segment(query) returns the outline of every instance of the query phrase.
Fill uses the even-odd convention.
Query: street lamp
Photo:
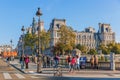
[[[39,73],[43,72],[41,71],[42,61],[41,62],[42,58],[40,61],[40,54],[41,56],[40,51],[40,17],[42,14],[42,12],[41,12],[39,7],[37,12],[36,13],[36,17],[37,15],[39,19],[38,20],[38,53],[37,66],[37,72]]]
[[[24,26],[22,26],[21,31],[23,32],[22,41],[22,55],[24,55],[24,30],[25,32]]]
[[[24,69],[24,30],[25,32],[24,26],[22,26],[21,31],[23,32],[22,39],[22,49],[21,62],[21,69]]]
[[[14,60],[14,56],[12,54],[13,54],[12,51],[13,53],[12,48],[12,41],[13,43],[12,39],[10,40],[11,46],[11,53],[12,57],[11,56],[12,60]]]
[[[12,51],[12,40],[10,40],[11,46],[11,53]]]

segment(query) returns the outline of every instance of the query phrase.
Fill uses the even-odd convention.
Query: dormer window
[[[106,32],[108,32],[108,28],[106,28]]]
[[[60,24],[56,24],[57,28],[59,29],[60,28]]]

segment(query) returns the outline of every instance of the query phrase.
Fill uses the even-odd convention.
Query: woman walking
[[[74,72],[76,62],[76,58],[74,56],[71,61],[71,65],[70,72]]]
[[[25,58],[26,69],[28,69],[29,57],[27,54]]]

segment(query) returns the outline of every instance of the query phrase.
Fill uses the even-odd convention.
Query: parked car
[[[80,67],[81,69],[85,69],[86,65],[87,59],[86,57],[80,57]]]

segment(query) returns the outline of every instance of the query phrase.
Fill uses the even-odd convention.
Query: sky
[[[66,23],[67,25],[72,27],[73,29],[78,31],[82,31],[86,28],[90,26],[94,28],[95,28],[96,32],[98,31],[98,23],[103,23],[110,24],[112,28],[112,31],[115,32],[116,36],[116,42],[120,42],[120,4],[120,0],[0,0],[0,45],[9,45],[11,39],[13,42],[14,47],[16,47],[17,44],[20,36],[22,33],[21,29],[24,24],[25,28],[29,27],[32,23],[32,20],[34,16],[37,22],[38,19],[36,15],[35,15],[38,8],[39,6],[43,14],[41,17],[41,20],[44,21],[44,27],[47,31],[49,29],[50,25],[50,24],[54,18],[59,19],[66,19]]]

